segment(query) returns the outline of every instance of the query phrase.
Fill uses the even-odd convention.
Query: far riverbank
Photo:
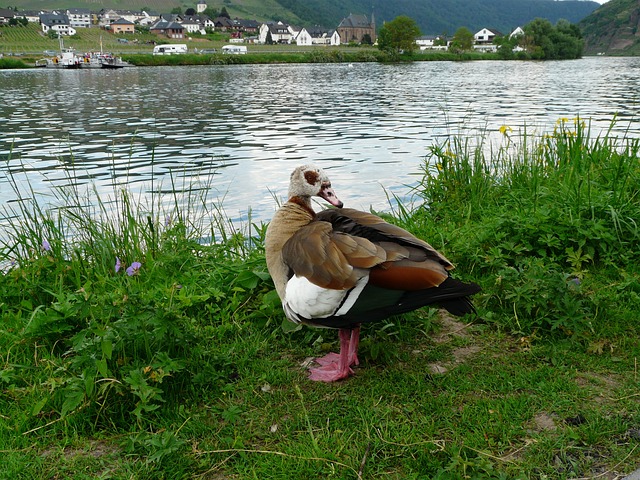
[[[200,65],[229,65],[262,64],[357,63],[371,62],[390,63],[424,61],[460,61],[483,60],[496,60],[500,58],[496,53],[481,53],[471,52],[460,54],[439,51],[423,52],[416,52],[409,54],[396,54],[373,49],[362,49],[355,51],[333,49],[324,51],[318,50],[287,52],[271,52],[251,53],[243,55],[230,55],[218,53],[206,54],[161,55],[143,54],[126,54],[122,55],[123,60],[133,66],[177,66]],[[0,58],[0,69],[12,69],[35,68],[37,58],[30,56],[22,57],[6,57]]]

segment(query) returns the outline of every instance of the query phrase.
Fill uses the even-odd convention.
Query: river
[[[515,131],[550,132],[558,119],[580,117],[591,122],[592,136],[604,132],[617,117],[615,134],[639,137],[640,58],[591,57],[573,61],[546,62],[520,61],[423,62],[395,65],[367,64],[319,64],[124,68],[120,70],[0,70],[0,205],[10,205],[17,197],[9,182],[14,182],[29,196],[32,190],[40,202],[51,202],[51,191],[65,185],[94,188],[100,196],[124,187],[145,197],[152,191],[163,191],[172,202],[171,194],[202,189],[211,203],[220,203],[228,217],[235,222],[245,222],[250,211],[253,221],[269,220],[278,201],[285,199],[290,170],[299,164],[313,162],[328,170],[338,194],[348,207],[390,210],[389,195],[410,201],[411,187],[418,182],[428,148],[451,135],[477,135],[484,131],[492,141],[500,142],[499,128],[505,124]]]

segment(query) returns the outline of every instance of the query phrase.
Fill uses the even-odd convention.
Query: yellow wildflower
[[[499,129],[500,133],[506,136],[507,136],[514,131],[513,130],[510,126],[504,125],[502,125]]]

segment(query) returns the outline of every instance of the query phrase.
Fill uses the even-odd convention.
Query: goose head
[[[291,175],[288,195],[290,200],[297,201],[309,207],[311,204],[310,197],[317,196],[322,198],[335,207],[342,208],[344,204],[338,198],[332,188],[330,180],[322,168],[317,167],[313,165],[303,165],[295,169]]]

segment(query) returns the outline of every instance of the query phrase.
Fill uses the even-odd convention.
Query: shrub
[[[418,190],[425,200],[425,206],[417,215],[423,222],[447,237],[445,249],[456,253],[455,264],[478,279],[485,279],[485,306],[490,316],[511,329],[528,334],[537,330],[561,331],[571,335],[587,336],[597,331],[628,328],[627,319],[614,319],[607,310],[611,302],[598,293],[605,283],[610,289],[625,277],[625,269],[640,263],[640,229],[636,220],[640,217],[640,166],[637,161],[640,145],[637,139],[620,139],[606,135],[592,139],[588,127],[582,120],[560,119],[552,134],[536,138],[524,132],[518,145],[509,128],[503,127],[503,143],[496,149],[481,138],[475,140],[455,138],[432,148],[427,158],[424,176]]]

